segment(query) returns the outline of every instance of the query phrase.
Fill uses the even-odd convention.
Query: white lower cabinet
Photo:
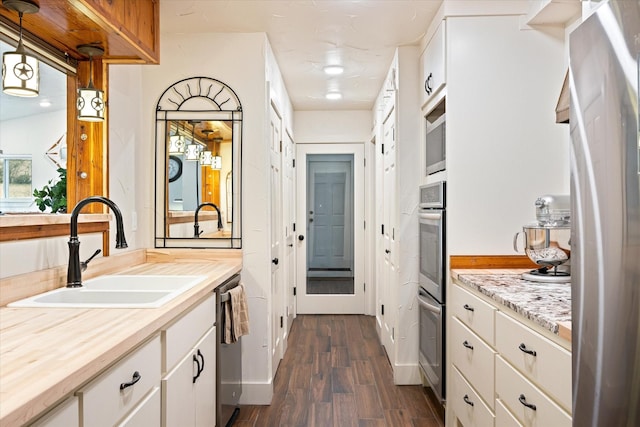
[[[170,372],[166,375],[162,381],[163,413],[163,427],[176,427],[215,426],[216,418],[216,381],[215,377],[216,355],[216,330],[213,326],[205,335]]]
[[[491,410],[480,397],[469,383],[464,378],[460,371],[455,368],[451,369],[453,373],[451,381],[452,387],[447,399],[447,404],[451,410],[453,410],[459,422],[463,425],[469,427],[490,427],[494,425],[494,416]]]
[[[450,376],[447,404],[447,425],[455,426],[538,427],[571,427],[571,353],[556,342],[533,329],[507,308],[454,283],[451,290],[451,314],[449,332]]]
[[[29,425],[29,427],[79,427],[79,420],[78,416],[79,412],[79,407],[78,398],[74,396],[67,399],[58,405],[37,421]]]
[[[137,427],[160,426],[161,422],[161,399],[160,386],[153,388],[151,392],[148,395],[117,427]]]
[[[502,427],[523,427],[521,423],[513,416],[505,406],[501,399],[497,399],[496,404],[495,425]]]
[[[82,426],[100,427],[115,426],[145,402],[145,398],[159,386],[161,373],[161,348],[160,337],[157,335],[148,342],[121,360],[76,393],[80,402],[80,417]],[[143,425],[150,426],[157,425],[151,419]]]
[[[532,427],[571,427],[572,423],[571,417],[558,405],[507,362],[499,355],[496,364],[496,393],[513,415],[523,426]]]
[[[29,426],[34,427],[155,427],[165,426],[188,427],[216,427],[216,314],[215,293],[207,298],[171,322],[139,347],[126,355],[75,393]]]

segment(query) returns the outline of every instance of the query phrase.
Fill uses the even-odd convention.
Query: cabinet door
[[[209,329],[205,335],[162,381],[163,423],[163,427],[192,427],[199,426],[206,427],[215,425],[216,406],[216,338],[215,327]]]
[[[151,427],[155,426],[160,427],[161,423],[161,398],[160,387],[155,387],[152,391],[127,417],[124,421],[120,423],[117,427]]]
[[[30,427],[79,427],[79,406],[77,397],[72,397],[58,405],[48,413],[44,417],[32,424],[30,424]]]
[[[190,351],[176,366],[172,371],[168,373],[162,381],[162,391],[163,427],[191,427],[195,426],[195,414],[194,405],[195,395],[194,378],[197,376],[198,368],[197,356]]]
[[[201,427],[215,426],[216,418],[216,329],[214,327],[207,333],[196,347],[195,352],[196,357],[200,360],[201,366],[201,371],[195,383],[195,414],[196,426]]]
[[[445,58],[445,21],[443,21],[438,28],[429,42],[423,54],[421,63],[422,75],[422,96],[421,100],[423,104],[439,91],[444,86],[446,77]]]

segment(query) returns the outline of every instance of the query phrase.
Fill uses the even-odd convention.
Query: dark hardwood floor
[[[233,425],[238,427],[255,426],[312,426],[316,427],[381,426],[443,427],[441,411],[438,416],[427,390],[421,386],[397,386],[393,384],[392,370],[384,350],[376,335],[374,317],[357,315],[299,315],[293,323],[286,353],[278,369],[274,382],[274,396],[271,406],[242,406],[238,417]]]

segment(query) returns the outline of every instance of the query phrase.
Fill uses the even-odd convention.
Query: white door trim
[[[365,255],[364,240],[364,143],[357,144],[299,144],[296,148],[296,170],[297,193],[296,226],[298,236],[304,236],[305,240],[297,240],[297,314],[365,314],[364,281],[364,259]],[[306,180],[307,170],[306,163],[308,154],[353,154],[354,158],[354,260],[354,295],[306,295],[307,247],[306,235],[307,231]]]

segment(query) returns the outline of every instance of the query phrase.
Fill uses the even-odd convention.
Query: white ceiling
[[[443,0],[160,0],[161,31],[165,33],[256,32],[266,32],[278,63],[295,110],[350,110],[371,109],[387,72],[396,46],[418,44]],[[45,64],[41,64],[41,94],[34,98],[18,98],[0,93],[0,121],[66,108],[66,81],[63,75]],[[345,70],[342,75],[331,77],[324,74],[323,66],[341,64]],[[324,94],[336,90],[343,94],[342,100],[326,100]],[[0,41],[0,53],[14,48]],[[47,99],[53,104],[48,107],[40,107],[40,101]]]
[[[163,33],[258,32],[266,33],[277,60],[295,110],[348,110],[371,109],[385,77],[397,46],[418,44],[443,0],[160,0],[160,28]],[[323,66],[341,64],[345,70],[341,76],[331,77],[324,74]],[[342,100],[326,100],[324,94],[335,89],[343,93]]]

